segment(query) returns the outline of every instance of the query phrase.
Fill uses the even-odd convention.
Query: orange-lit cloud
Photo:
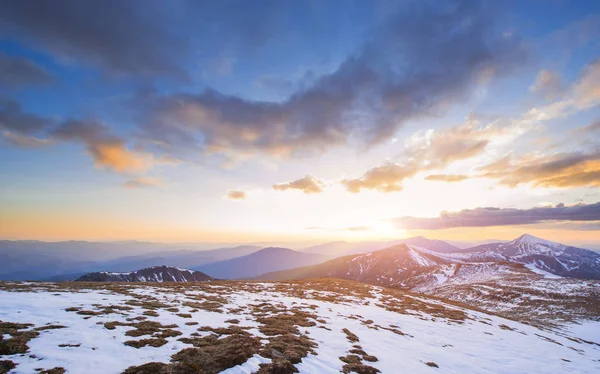
[[[471,117],[465,123],[455,127],[438,131],[429,131],[409,144],[402,154],[400,162],[387,162],[380,166],[369,169],[359,178],[344,179],[341,182],[349,192],[358,193],[362,189],[369,189],[381,192],[395,192],[403,190],[402,184],[405,180],[414,176],[420,172],[441,169],[456,161],[472,158],[481,154],[494,137],[508,131],[508,127],[496,127],[492,125],[484,126]],[[441,180],[439,176],[435,180]]]
[[[459,182],[465,180],[469,178],[469,176],[465,175],[440,174],[431,174],[433,175],[429,175],[424,179],[432,181],[455,182]]]
[[[138,173],[146,171],[151,168],[153,164],[152,158],[149,154],[137,153],[129,150],[122,141],[117,140],[94,143],[88,145],[88,151],[92,156],[97,167],[102,168],[107,168],[120,173]]]
[[[367,171],[362,177],[353,179],[345,179],[340,182],[346,187],[349,192],[356,193],[360,192],[363,189],[369,189],[376,190],[380,192],[390,192],[401,191],[402,187],[401,183],[407,178],[414,176],[419,171],[413,166],[406,166],[392,163],[388,163],[381,166],[373,168]]]
[[[231,200],[245,200],[247,196],[246,192],[241,190],[229,190],[227,193],[226,197]]]
[[[323,182],[310,175],[308,175],[303,178],[290,182],[276,184],[272,186],[273,189],[279,191],[284,191],[290,189],[294,189],[299,190],[307,194],[314,194],[323,192],[323,188],[325,185]]]
[[[148,170],[160,161],[155,159],[151,154],[140,151],[133,151],[128,148],[124,140],[113,134],[107,125],[95,121],[67,120],[52,132],[60,140],[78,140],[85,144],[88,152],[94,160],[96,167],[108,169],[120,173],[134,174],[141,173]]]
[[[600,186],[600,151],[589,153],[582,153],[578,152],[557,154],[544,156],[526,156],[514,159],[509,155],[495,161],[481,168],[482,177],[497,179],[499,184],[512,187],[529,183],[535,186],[544,187],[567,187],[590,186]]]

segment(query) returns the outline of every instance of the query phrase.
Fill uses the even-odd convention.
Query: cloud
[[[163,186],[162,182],[154,178],[147,178],[140,177],[125,182],[124,187],[127,188],[133,189],[140,188],[160,188]]]
[[[359,178],[344,179],[341,182],[349,192],[357,193],[364,189],[376,190],[380,192],[396,192],[402,190],[402,184],[405,180],[414,176],[420,172],[441,169],[456,161],[472,158],[482,153],[494,137],[513,131],[511,126],[496,126],[492,124],[484,125],[472,116],[464,123],[458,126],[440,130],[431,130],[426,132],[424,136],[418,137],[409,142],[400,157],[401,161],[395,162],[389,161],[380,166],[369,169]]]
[[[600,104],[600,64],[600,58],[584,67],[578,80],[577,80],[564,90],[562,97],[554,102],[540,108],[533,108],[522,116],[521,120],[527,122],[535,122],[546,121],[571,115],[580,111],[585,110]]]
[[[246,192],[245,191],[237,190],[229,190],[227,193],[226,197],[231,200],[245,200],[247,196]]]
[[[401,191],[402,187],[401,183],[406,179],[415,175],[419,171],[413,166],[408,166],[391,163],[387,163],[381,166],[373,168],[364,173],[362,177],[353,179],[345,179],[341,181],[348,191],[353,193],[357,193],[361,191],[361,189],[369,189],[376,190],[380,192],[392,192]]]
[[[251,3],[244,1],[230,1],[208,2],[188,0],[169,1],[137,0],[106,0],[87,4],[77,0],[65,0],[58,2],[47,0],[32,1],[31,0],[0,2],[0,28],[3,38],[25,44],[29,47],[48,53],[61,63],[68,64],[74,63],[98,69],[106,74],[145,77],[167,77],[183,80],[190,79],[190,73],[201,65],[199,71],[214,65],[214,60],[229,50],[260,48],[275,35],[279,38],[291,31],[285,21],[296,11],[296,7],[285,2],[270,0]],[[224,64],[217,69],[229,69]],[[234,61],[224,62],[229,65]]]
[[[5,131],[4,130],[3,135],[5,140],[11,144],[19,147],[28,148],[36,148],[40,147],[45,146],[51,143],[51,140],[49,139],[40,138],[33,136],[24,135],[17,132]]]
[[[585,126],[575,129],[574,132],[580,134],[592,134],[596,132],[600,132],[600,120],[597,120]]]
[[[124,74],[139,74],[176,75],[180,76],[184,74],[174,61],[184,53],[187,45],[164,28],[152,12],[157,2],[143,2],[129,1],[125,2],[113,0],[86,4],[76,0],[66,0],[57,3],[43,0],[34,2],[27,1],[1,2],[0,11],[4,16],[0,19],[0,26],[6,36],[23,41],[50,53],[58,59],[65,62],[76,61],[97,67],[106,72]],[[163,17],[169,22],[169,12],[164,12]]]
[[[455,182],[459,182],[467,179],[470,177],[467,175],[460,175],[440,174],[433,174],[428,176],[424,179],[432,181]]]
[[[579,187],[584,186],[595,187],[600,186],[600,150],[587,153],[579,152],[563,153],[539,156],[525,156],[514,159],[510,154],[506,156],[480,168],[481,177],[497,179],[499,184],[512,187],[529,183],[538,187]]]
[[[21,134],[31,134],[44,129],[52,123],[50,119],[41,117],[24,111],[19,103],[8,99],[0,99],[0,128],[3,128],[7,130]]]
[[[369,145],[376,144],[392,137],[398,128],[411,119],[438,116],[454,104],[467,98],[484,76],[489,77],[510,73],[523,63],[526,53],[517,37],[498,32],[491,3],[459,1],[446,3],[442,6],[425,6],[418,2],[408,3],[373,30],[368,42],[338,66],[336,70],[315,80],[311,86],[297,91],[286,100],[278,102],[256,101],[225,94],[209,89],[203,92],[146,97],[138,105],[145,114],[145,134],[149,139],[164,144],[172,150],[199,149],[212,153],[231,155],[235,153],[264,153],[281,156],[309,154],[322,151],[328,147],[352,141],[359,141]]]
[[[71,141],[83,143],[86,147],[87,152],[94,160],[96,167],[126,174],[138,174],[146,171],[157,165],[170,165],[177,164],[179,160],[170,155],[158,156],[141,149],[130,149],[127,145],[125,139],[114,134],[111,128],[104,123],[92,120],[70,119],[59,121],[53,118],[43,117],[24,111],[18,103],[10,100],[0,100],[0,129],[4,129],[3,134],[5,140],[14,145],[24,147],[36,147],[62,141]]]
[[[314,194],[323,192],[324,183],[312,176],[308,175],[303,178],[290,182],[277,184],[273,185],[273,189],[279,191],[284,191],[289,189],[293,189],[300,190],[306,194]]]
[[[581,204],[570,206],[559,204],[553,207],[539,207],[528,209],[500,208],[490,207],[462,210],[458,212],[442,212],[439,217],[431,218],[404,217],[393,219],[392,222],[399,228],[410,230],[434,230],[461,227],[478,227],[531,224],[551,222],[570,221],[585,222],[600,221],[600,202],[593,204]]]
[[[50,83],[54,81],[54,77],[45,69],[37,64],[23,57],[10,56],[0,50],[0,86],[15,88],[26,86],[36,85]]]
[[[126,146],[124,140],[112,134],[108,126],[98,122],[74,120],[68,120],[63,123],[53,131],[53,135],[60,140],[75,140],[83,142],[86,146],[88,152],[93,158],[98,168],[107,168],[120,173],[139,173],[149,170],[155,163],[154,157],[150,154],[144,152],[132,151]]]
[[[555,72],[550,71],[543,68],[538,74],[533,84],[529,88],[530,91],[544,96],[548,99],[551,99],[559,96],[564,90],[564,86],[561,77]]]

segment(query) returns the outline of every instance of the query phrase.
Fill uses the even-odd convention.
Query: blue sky
[[[358,1],[338,2],[308,1],[226,1],[215,3],[183,1],[76,2],[23,1],[2,3],[0,23],[0,205],[0,236],[13,239],[137,239],[171,241],[358,240],[408,236],[415,234],[451,239],[510,238],[526,231],[553,239],[595,246],[600,236],[599,164],[600,4],[596,1],[527,1],[508,2],[480,1],[416,2]],[[505,214],[528,214],[541,207],[563,218],[502,223],[493,220],[485,227],[462,226],[427,228],[412,224],[420,218],[439,218],[440,212],[491,214],[485,207],[509,209]]]

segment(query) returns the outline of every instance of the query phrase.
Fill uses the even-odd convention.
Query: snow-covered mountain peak
[[[525,234],[512,241],[512,243],[517,244],[542,244],[548,246],[562,246],[561,244],[540,238],[534,236],[529,234]]]

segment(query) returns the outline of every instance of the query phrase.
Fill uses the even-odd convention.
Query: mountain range
[[[310,270],[311,274],[321,274],[323,269],[328,269],[325,273],[338,274],[343,272],[342,259],[346,256],[358,256],[396,247],[403,244],[411,248],[408,259],[418,256],[423,259],[446,265],[459,263],[473,267],[477,264],[507,262],[524,265],[531,270],[568,277],[598,279],[600,273],[598,260],[600,253],[552,242],[528,235],[524,235],[510,242],[492,243],[461,249],[447,242],[419,237],[398,240],[377,242],[330,242],[296,251],[287,248],[273,247],[263,248],[249,245],[208,250],[198,250],[188,245],[179,246],[137,242],[100,243],[74,242],[49,243],[32,241],[0,241],[0,280],[45,280],[62,281],[76,279],[87,273],[100,271],[118,273],[130,272],[154,266],[169,266],[201,271],[213,277],[223,279],[235,279],[252,278],[271,272],[290,271],[285,277],[295,273],[298,278],[307,270],[295,268],[307,266],[318,266]],[[421,272],[418,267],[414,267],[407,263],[405,267],[410,270],[404,275],[410,278],[411,271]],[[408,261],[401,256],[401,251],[395,251],[400,263]],[[334,261],[328,265],[319,265],[329,260]]]
[[[456,277],[462,277],[468,274],[496,274],[506,269],[515,269],[526,268],[530,271],[564,277],[590,279],[600,279],[600,254],[588,250],[562,245],[526,234],[510,242],[488,244],[468,249],[449,252],[443,249],[449,247],[439,244],[440,241],[430,241],[425,238],[408,242],[418,243],[426,247],[432,242],[436,245],[429,248],[415,245],[400,244],[384,249],[363,254],[340,257],[318,265],[265,274],[259,279],[277,280],[318,277],[333,277],[347,279],[388,286],[411,288],[422,287],[426,284],[439,284]]]

